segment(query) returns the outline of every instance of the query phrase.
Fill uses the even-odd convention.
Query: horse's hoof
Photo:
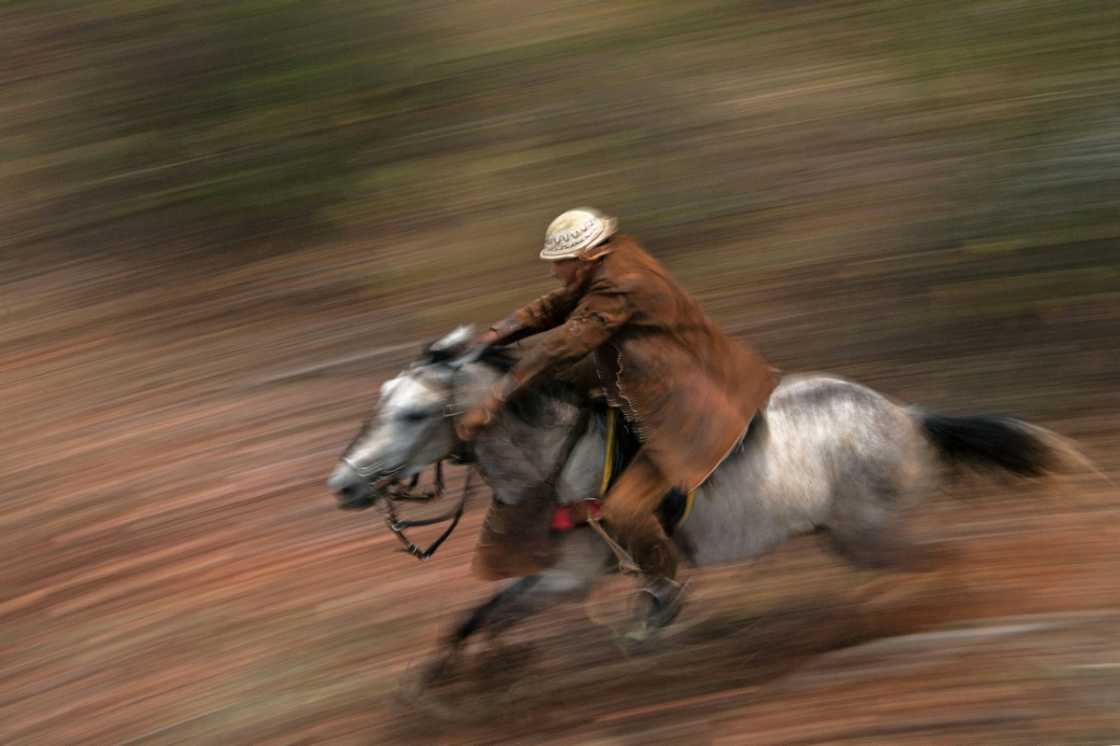
[[[624,634],[621,639],[624,645],[632,652],[641,652],[652,647],[653,643],[659,639],[660,628],[644,623],[635,626]]]
[[[661,629],[645,622],[639,622],[624,631],[615,633],[612,637],[612,642],[625,657],[637,657],[655,651],[659,646],[661,639]]]

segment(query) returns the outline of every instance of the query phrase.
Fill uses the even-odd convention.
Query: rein
[[[469,494],[471,478],[475,470],[468,470],[459,502],[453,510],[434,518],[415,520],[400,520],[396,513],[395,504],[400,501],[426,501],[443,496],[444,486],[442,460],[435,463],[435,478],[433,490],[418,494],[411,492],[418,482],[419,474],[415,475],[407,487],[402,487],[399,482],[391,486],[386,505],[386,525],[401,542],[404,551],[422,561],[429,559],[456,528],[464,511]],[[426,549],[422,549],[407,537],[405,529],[442,523],[446,521],[451,521],[441,535]]]

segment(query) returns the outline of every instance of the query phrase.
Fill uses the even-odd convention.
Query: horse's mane
[[[510,371],[520,358],[513,346],[487,346],[475,361],[488,365],[499,372],[506,373]],[[443,346],[440,339],[425,345],[422,349],[420,358],[418,362],[423,365],[430,365],[447,364],[459,358],[464,352],[463,348]]]
[[[558,402],[581,407],[589,404],[587,393],[582,391],[572,383],[555,376],[546,376],[537,379],[508,402],[505,409],[526,422],[539,423],[552,404]],[[508,374],[521,358],[521,351],[512,345],[500,346],[489,346],[482,351],[476,361],[502,374]],[[446,364],[462,355],[462,349],[447,349],[434,342],[424,347],[421,358],[421,364]]]

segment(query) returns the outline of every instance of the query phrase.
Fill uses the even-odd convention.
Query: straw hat
[[[607,216],[594,208],[584,207],[564,212],[549,225],[546,234],[544,246],[540,254],[540,258],[549,261],[556,261],[579,258],[582,253],[600,244],[610,238],[617,230],[617,219]]]

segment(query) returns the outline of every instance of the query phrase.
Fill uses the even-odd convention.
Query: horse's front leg
[[[426,671],[425,678],[430,683],[447,673],[461,655],[471,637],[482,631],[492,639],[527,618],[558,603],[584,600],[593,588],[595,581],[608,567],[610,555],[605,546],[588,530],[579,530],[565,537],[560,559],[554,567],[540,573],[514,580],[466,615],[445,640],[442,653]]]

